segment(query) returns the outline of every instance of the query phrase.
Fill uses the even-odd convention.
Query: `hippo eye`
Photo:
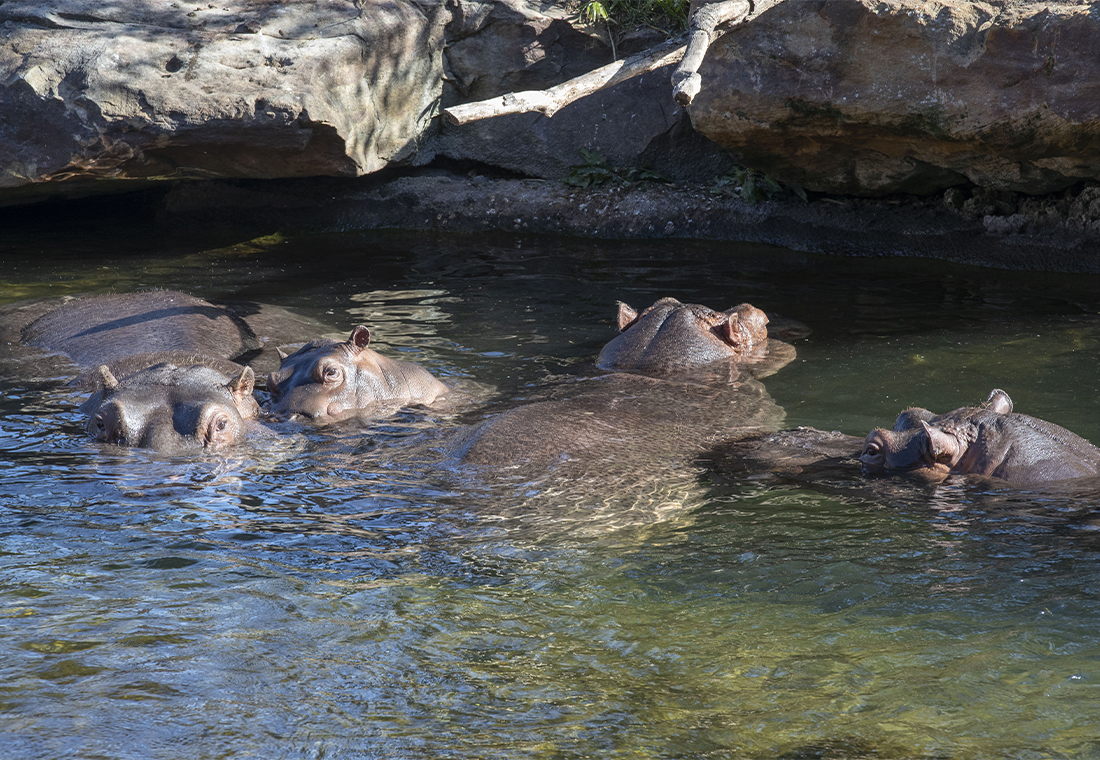
[[[340,368],[335,365],[331,364],[324,366],[321,370],[321,382],[328,384],[336,384],[340,379],[342,374]]]
[[[208,446],[226,443],[225,434],[230,425],[230,420],[228,416],[224,414],[218,414],[209,420],[206,431],[204,445]]]
[[[882,448],[880,444],[875,442],[867,442],[861,453],[861,460],[867,463],[877,463],[881,461],[883,457],[882,452]]]

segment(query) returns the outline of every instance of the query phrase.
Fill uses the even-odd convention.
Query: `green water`
[[[459,424],[453,414],[407,411],[391,420],[264,439],[222,458],[182,460],[100,447],[84,438],[73,395],[30,373],[3,381],[0,458],[0,756],[14,758],[581,758],[1074,758],[1100,756],[1100,542],[1088,493],[1059,498],[956,482],[891,498],[853,484],[819,491],[773,479],[744,481],[699,467],[653,489],[661,519],[615,523],[613,509],[644,497],[635,492],[570,494],[576,512],[600,506],[608,530],[575,530],[575,514],[549,512],[501,522],[504,494],[468,485],[407,455],[404,446],[423,430]],[[1007,389],[1018,408],[1100,441],[1096,366],[1100,280],[1091,276],[1001,272],[918,261],[840,259],[730,243],[607,243],[531,238],[343,234],[193,241],[101,221],[89,232],[27,224],[3,240],[2,301],[58,294],[170,286],[208,298],[273,302],[331,325],[333,336],[366,322],[380,351],[422,362],[447,381],[476,388],[474,404],[492,405],[581,365],[614,335],[615,300],[642,307],[665,295],[722,309],[746,301],[809,326],[795,362],[764,382],[787,421],[863,435],[914,403],[939,411],[981,401],[993,386]]]

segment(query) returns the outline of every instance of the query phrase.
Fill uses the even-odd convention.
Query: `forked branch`
[[[710,45],[718,36],[717,27],[724,24],[740,23],[752,12],[751,0],[721,0],[701,7],[692,15],[688,37],[687,49],[672,77],[673,95],[678,105],[684,107],[689,106],[701,88],[701,79],[698,70]]]

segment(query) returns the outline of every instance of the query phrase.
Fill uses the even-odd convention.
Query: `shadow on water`
[[[732,477],[697,459],[629,492],[602,466],[561,479],[549,496],[485,482],[456,469],[421,445],[423,440],[579,375],[614,331],[616,299],[641,307],[664,295],[723,309],[744,301],[809,325],[794,362],[761,382],[789,426],[812,425],[861,436],[908,404],[947,409],[982,400],[991,387],[1005,387],[1022,410],[1100,440],[1100,396],[1094,392],[1099,287],[1091,277],[975,270],[931,262],[827,259],[758,246],[422,236],[403,234],[274,236],[222,246],[138,235],[102,223],[74,242],[73,234],[28,225],[5,239],[4,300],[157,287],[178,288],[207,299],[274,304],[330,327],[336,338],[365,321],[380,351],[425,364],[439,377],[470,389],[457,408],[404,410],[390,419],[352,421],[327,430],[283,427],[218,458],[175,459],[91,444],[58,367],[26,377],[5,371],[0,402],[0,724],[8,757],[533,757],[896,758],[1077,757],[1095,755],[1100,652],[1093,492],[1012,491],[966,481],[906,489],[844,473],[813,485],[780,478]]]

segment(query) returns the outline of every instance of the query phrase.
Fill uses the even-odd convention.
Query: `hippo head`
[[[101,389],[81,408],[89,413],[88,434],[96,440],[119,445],[146,448],[173,455],[222,450],[245,439],[246,421],[258,417],[259,408],[253,396],[254,372],[246,367],[230,379],[208,366],[177,367],[166,362],[131,374],[119,382],[106,365],[99,368]]]
[[[994,389],[980,407],[963,408],[945,415],[936,415],[926,409],[916,408],[907,409],[898,416],[892,430],[878,429],[872,431],[865,440],[860,457],[864,473],[887,472],[908,474],[924,480],[939,480],[950,474],[966,454],[974,435],[974,427],[970,423],[974,413],[986,411],[1001,414],[1011,413],[1013,406],[1010,397],[1001,389]]]
[[[618,322],[621,333],[604,347],[596,362],[603,369],[635,370],[668,373],[705,365],[722,360],[761,357],[766,351],[768,318],[763,312],[748,304],[742,304],[720,313],[698,304],[683,304],[673,298],[662,298],[639,314],[624,302],[619,304]]]
[[[950,470],[951,456],[943,446],[936,447],[944,433],[927,421],[935,416],[925,409],[908,409],[900,415],[893,430],[875,429],[866,438],[859,458],[865,473],[883,472],[906,473],[928,479],[938,479],[946,476]]]
[[[447,392],[448,388],[421,367],[410,362],[389,359],[368,348],[371,332],[364,326],[355,326],[347,341],[321,339],[310,342],[288,357],[280,351],[282,361],[279,369],[269,375],[266,385],[272,399],[268,413],[277,420],[306,420],[318,423],[326,423],[352,416],[379,403],[392,402],[430,402]]]

